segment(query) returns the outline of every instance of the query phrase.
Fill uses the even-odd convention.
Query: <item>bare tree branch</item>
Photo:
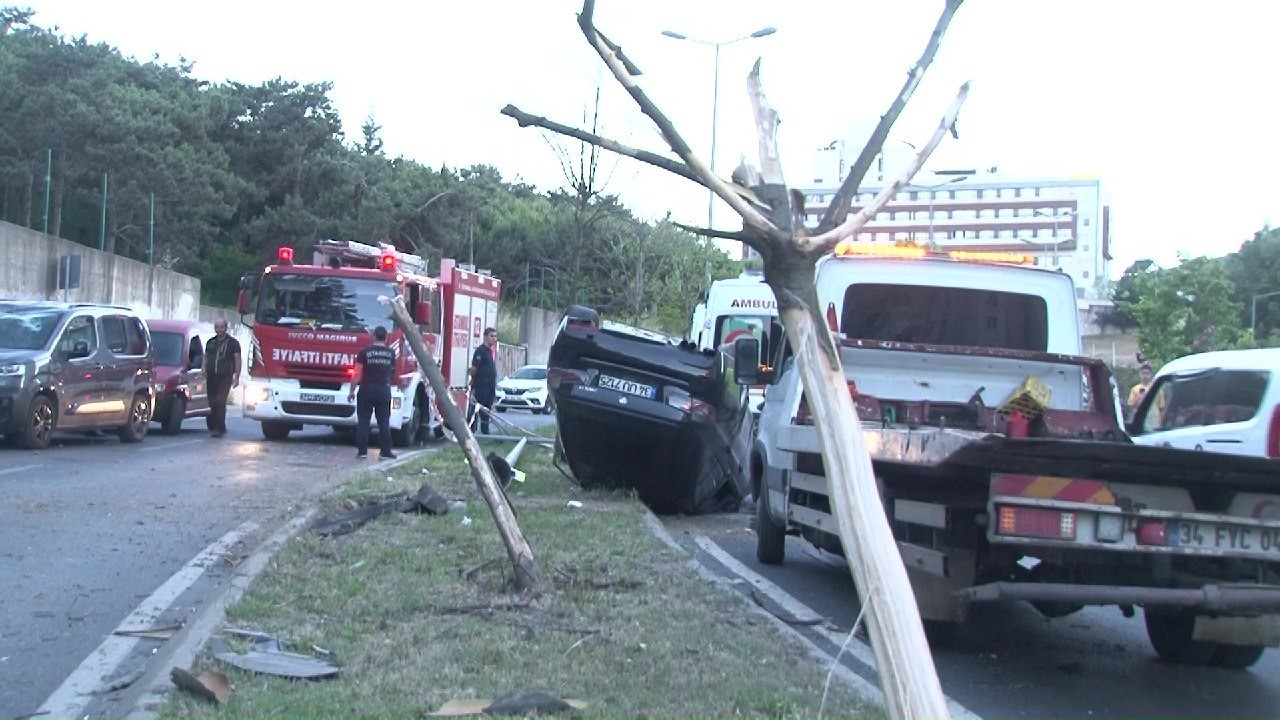
[[[544,117],[527,113],[510,104],[501,109],[501,113],[515,119],[521,127],[533,126],[542,128],[595,145],[619,154],[634,158],[668,171],[706,187],[705,183],[687,167],[676,161],[651,152],[631,147],[548,119]]]
[[[966,82],[960,90],[927,143],[918,152],[912,162],[896,180],[884,189],[869,203],[856,214],[830,230],[814,236],[797,240],[797,244],[809,255],[821,254],[832,250],[839,241],[856,235],[878,211],[896,195],[909,182],[925,163],[948,132],[953,132],[957,116],[968,94],[970,85]]]
[[[891,129],[923,77],[928,66],[932,63],[948,26],[963,0],[946,0],[946,4],[936,24],[932,34],[922,54],[908,74],[907,80],[895,99],[881,119],[850,169],[849,173],[829,205],[816,230],[818,234],[826,233],[845,221],[854,197],[876,155],[880,153]]]
[[[778,113],[769,103],[764,93],[760,77],[761,61],[758,57],[748,77],[748,92],[756,121],[760,160],[760,173],[762,182],[770,184],[785,185],[785,181],[777,141],[777,133],[780,120]]]
[[[767,217],[735,193],[729,185],[715,175],[694,153],[666,116],[637,84],[634,78],[600,33],[595,28],[593,22],[594,0],[584,0],[583,10],[579,17],[579,25],[589,43],[594,48],[618,81],[637,103],[643,113],[654,122],[672,149],[699,180],[700,184],[711,189],[735,210],[743,218],[745,223],[758,229],[762,235],[780,241],[788,239],[771,222]]]
[[[724,231],[687,225],[678,222],[672,221],[673,225],[689,232],[706,237],[719,239],[734,240],[742,242],[748,242],[748,235],[741,231]]]

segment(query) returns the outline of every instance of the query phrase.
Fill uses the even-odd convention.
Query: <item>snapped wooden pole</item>
[[[541,583],[541,570],[492,469],[485,458],[462,413],[454,402],[439,366],[429,351],[421,334],[406,309],[400,297],[390,300],[393,321],[403,333],[421,369],[427,377],[447,425],[453,431],[468,461],[474,479],[494,518],[514,569],[516,588],[522,591],[532,589]]]

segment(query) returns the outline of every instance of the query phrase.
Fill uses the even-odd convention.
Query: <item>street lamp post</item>
[[[1251,313],[1251,334],[1256,341],[1257,337],[1256,332],[1256,321],[1258,300],[1274,296],[1280,295],[1280,291],[1269,292],[1252,296]]]
[[[1048,254],[1051,247],[1053,263],[1056,268],[1059,264],[1058,251],[1059,242],[1058,238],[1059,220],[1065,218],[1072,218],[1076,215],[1074,211],[1068,211],[1067,213],[1059,214],[1055,212],[1051,215],[1047,214],[1041,210],[1033,210],[1033,216],[1047,217],[1051,218],[1053,225],[1053,241],[1051,245],[1046,245],[1046,254]]]
[[[714,48],[714,67],[711,142],[709,162],[709,169],[714,175],[716,158],[720,51],[722,47],[745,40],[773,35],[777,30],[773,27],[766,27],[752,33],[730,40],[717,42],[698,39],[670,30],[663,30],[661,35],[678,40],[686,40]],[[707,228],[713,228],[715,197],[714,189],[709,191]],[[709,258],[704,262],[707,286],[710,286],[710,262]]]
[[[934,240],[934,209],[935,193],[937,189],[946,185],[962,181],[974,173],[973,171],[947,171],[934,174],[954,174],[955,176],[934,185],[907,185],[904,189],[920,189],[929,191],[928,214],[928,242],[930,249],[936,248]]]

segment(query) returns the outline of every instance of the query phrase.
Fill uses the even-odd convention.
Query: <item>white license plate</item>
[[[305,402],[328,403],[334,403],[336,398],[332,395],[316,393],[304,393],[299,394],[300,401]]]
[[[1182,547],[1243,552],[1266,555],[1271,557],[1280,558],[1280,530],[1271,528],[1181,520],[1169,523],[1167,545]]]
[[[656,398],[656,388],[652,386],[639,383],[632,381],[601,374],[599,378],[598,386],[604,388],[651,399]]]

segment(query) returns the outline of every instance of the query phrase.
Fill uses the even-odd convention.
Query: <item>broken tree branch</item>
[[[811,255],[818,255],[832,250],[840,240],[854,237],[884,205],[888,203],[898,192],[912,180],[948,132],[952,131],[960,110],[968,94],[970,84],[965,82],[927,143],[918,151],[910,165],[888,186],[856,214],[830,230],[814,236],[798,240],[798,245]]]
[[[671,122],[634,80],[635,73],[631,73],[593,24],[594,0],[584,0],[583,9],[578,18],[580,27],[587,40],[596,51],[619,83],[632,97],[645,115],[653,121],[670,147],[700,180],[701,184],[711,189],[727,203],[743,218],[745,223],[756,228],[763,236],[782,241],[787,239],[764,215],[735,193],[728,183],[716,176],[695,154]]]
[[[427,377],[445,421],[456,437],[468,461],[474,478],[492,514],[514,569],[516,587],[522,591],[534,589],[541,581],[541,572],[531,548],[525,539],[511,507],[479,445],[457,406],[453,401],[440,368],[426,346],[421,333],[404,306],[403,299],[398,296],[390,300],[392,319],[404,334],[421,370]]]
[[[853,199],[876,155],[881,152],[891,130],[897,119],[916,89],[940,47],[941,41],[953,17],[964,0],[946,0],[946,4],[920,57],[909,72],[906,81],[887,111],[881,118],[825,212],[816,230],[818,234],[825,233],[842,224],[850,209]]]
[[[509,103],[499,112],[516,120],[520,127],[534,126],[539,127],[645,162],[683,177],[705,187],[701,179],[684,165],[671,159],[649,151],[631,147],[589,132],[556,122],[544,117],[525,112]]]
[[[679,228],[695,234],[707,237],[719,239],[734,240],[744,242],[747,240],[747,236],[740,231],[724,231],[683,224],[672,220],[672,224]]]
[[[780,119],[776,109],[772,107],[764,93],[760,77],[761,60],[757,58],[748,77],[748,92],[756,121],[760,161],[759,171],[762,182],[769,184],[785,185],[785,181],[777,141],[777,133]]]

